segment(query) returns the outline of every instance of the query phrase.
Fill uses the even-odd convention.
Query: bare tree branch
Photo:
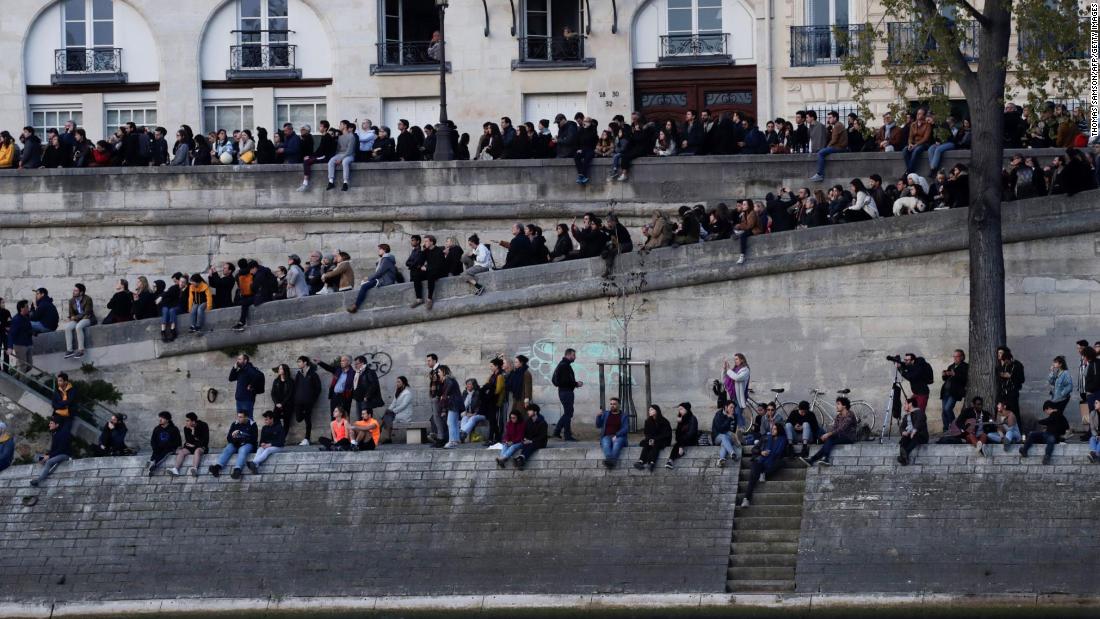
[[[966,58],[958,45],[953,45],[945,50],[950,67],[955,74],[955,80],[968,96],[977,93],[978,85],[976,74],[970,68]],[[915,9],[918,15],[928,23],[936,23],[940,32],[945,32],[949,29],[946,24],[946,19],[939,11],[935,0],[915,0]],[[982,17],[984,22],[989,22]]]
[[[979,11],[971,4],[965,0],[953,0],[953,3],[965,10],[976,21],[983,26],[987,27],[991,24],[987,17]]]

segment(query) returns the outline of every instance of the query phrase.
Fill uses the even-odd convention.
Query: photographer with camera
[[[906,353],[903,358],[899,356],[887,356],[887,360],[893,362],[903,378],[909,382],[912,395],[916,403],[916,407],[926,411],[930,391],[929,386],[933,381],[933,369],[923,357],[918,357],[912,353]]]

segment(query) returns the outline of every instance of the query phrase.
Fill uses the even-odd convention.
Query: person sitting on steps
[[[754,459],[751,465],[747,487],[740,507],[749,507],[757,484],[766,480],[765,476],[773,474],[783,466],[788,443],[786,436],[779,424],[773,424],[770,429],[770,435],[762,445],[761,451]]]

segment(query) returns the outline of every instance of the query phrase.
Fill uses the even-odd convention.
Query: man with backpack
[[[929,387],[933,381],[933,369],[923,357],[918,357],[912,353],[907,353],[902,360],[894,362],[902,377],[910,383],[912,395],[916,402],[916,407],[922,410],[926,409],[930,393]]]
[[[229,375],[228,381],[236,383],[235,393],[236,411],[240,413],[244,413],[250,421],[253,417],[256,397],[264,392],[264,375],[250,363],[250,357],[246,354],[242,353],[237,356],[236,362]]]
[[[473,264],[466,269],[463,274],[466,278],[466,282],[475,287],[474,295],[481,295],[484,291],[484,286],[478,283],[476,276],[479,274],[488,272],[495,268],[495,262],[488,244],[482,244],[477,234],[473,234],[468,239],[468,246],[472,252],[471,256]]]
[[[583,382],[577,381],[571,364],[576,360],[576,351],[571,348],[567,348],[563,357],[555,369],[551,381],[558,390],[559,400],[562,405],[562,414],[555,427],[553,434],[555,438],[564,440],[568,442],[576,441],[572,433],[571,424],[574,412],[575,390],[583,386]]]

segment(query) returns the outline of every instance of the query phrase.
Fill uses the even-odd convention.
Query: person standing
[[[1058,408],[1060,412],[1064,413],[1073,391],[1073,387],[1072,378],[1068,370],[1066,359],[1062,356],[1058,356],[1053,359],[1048,378],[1048,383],[1050,387],[1050,399]]]
[[[437,280],[446,274],[446,259],[442,249],[437,246],[435,237],[431,235],[426,235],[423,240],[422,254],[423,258],[421,263],[412,273],[412,280],[416,297],[409,307],[414,308],[424,303],[427,310],[431,310],[434,303],[433,299]],[[424,282],[427,282],[427,296],[424,295]]]
[[[577,441],[572,432],[571,424],[574,413],[575,390],[583,386],[583,382],[576,380],[572,365],[576,358],[576,351],[572,348],[567,348],[562,359],[554,370],[551,380],[552,384],[558,389],[559,400],[562,406],[562,414],[555,426],[553,433],[554,438],[570,441]]]
[[[747,404],[747,399],[750,377],[750,369],[745,356],[737,352],[734,356],[732,367],[728,359],[724,362],[723,381],[730,400],[734,405],[734,417],[736,421],[735,431],[746,426],[743,412]]]
[[[337,367],[313,358],[313,363],[331,374],[332,378],[328,394],[330,406],[330,412],[338,408],[342,409],[346,416],[350,410],[354,377],[354,371],[351,366],[351,358],[347,355],[340,355]]]
[[[533,392],[533,378],[528,366],[529,359],[524,355],[517,355],[511,367],[507,369],[505,384],[508,396],[511,400],[511,409],[522,414],[526,414],[526,406],[531,403]]]
[[[1025,380],[1024,366],[1019,361],[1014,359],[1012,352],[1007,346],[999,346],[996,351],[997,359],[997,394],[996,403],[1004,402],[1009,409],[1016,413],[1020,413],[1019,394]],[[1022,414],[1018,417],[1022,427]]]
[[[969,365],[965,360],[965,353],[961,349],[957,349],[953,352],[952,363],[940,374],[943,381],[940,394],[942,406],[941,414],[944,432],[956,418],[954,410],[957,403],[965,401],[966,391],[968,384]]]
[[[309,446],[311,438],[313,409],[316,401],[321,394],[322,386],[315,367],[307,356],[299,356],[297,360],[298,369],[294,376],[293,399],[293,410],[295,419],[305,425],[305,435],[299,445]],[[289,434],[289,425],[287,429]]]
[[[30,481],[30,485],[36,487],[43,481],[50,476],[59,465],[71,459],[72,446],[71,425],[65,420],[56,416],[51,416],[48,425],[51,436],[49,452],[39,455],[38,462],[43,466],[38,478]]]
[[[271,396],[273,405],[273,412],[287,434],[293,420],[294,408],[294,379],[288,365],[284,363],[274,368],[276,376],[272,382]]]
[[[677,415],[678,420],[674,435],[674,442],[665,465],[666,469],[673,469],[675,460],[685,455],[687,448],[698,444],[699,433],[698,422],[691,409],[691,403],[683,402],[678,405]]]
[[[634,463],[634,468],[641,470],[648,467],[650,472],[654,470],[660,451],[671,444],[672,436],[672,429],[670,423],[663,415],[659,406],[655,404],[649,407],[647,411],[647,417],[643,427],[644,437],[640,444],[642,450],[638,461]]]
[[[916,398],[909,398],[905,400],[904,415],[900,424],[900,430],[901,438],[899,442],[899,454],[897,461],[904,466],[910,464],[910,455],[917,446],[928,443],[929,437],[926,413],[916,405]]]
[[[462,395],[462,390],[457,381],[452,375],[448,365],[439,365],[436,371],[438,375],[437,380],[440,385],[439,390],[440,410],[446,412],[446,423],[448,440],[444,446],[445,449],[453,449],[459,445],[460,437],[460,421],[461,413],[464,408],[464,399]]]
[[[1100,360],[1095,349],[1089,346],[1087,340],[1079,340],[1077,345],[1080,358],[1078,387],[1080,392],[1080,402],[1085,406],[1082,414],[1083,426],[1082,438],[1087,439],[1100,433],[1100,427],[1091,426],[1091,413],[1096,407],[1096,402],[1100,400]]]
[[[917,407],[925,411],[930,393],[929,385],[933,382],[933,371],[931,367],[923,357],[919,357],[912,353],[906,353],[902,363],[895,363],[902,377],[909,382],[912,393],[917,402]]]
[[[193,477],[197,477],[202,458],[209,450],[209,427],[207,423],[200,420],[195,412],[188,412],[185,416],[185,420],[182,446],[177,449],[175,465],[167,471],[172,475],[176,476],[180,475],[180,469],[189,455],[194,458],[188,472]]]
[[[250,357],[242,352],[237,358],[228,378],[228,382],[236,382],[235,396],[236,411],[244,414],[248,419],[252,419],[257,395],[264,393],[264,375],[250,363]]]
[[[179,430],[172,422],[171,414],[165,410],[158,414],[158,425],[153,428],[150,439],[151,455],[147,465],[147,473],[149,477],[153,476],[156,469],[164,459],[173,454],[181,447],[182,442]]]

